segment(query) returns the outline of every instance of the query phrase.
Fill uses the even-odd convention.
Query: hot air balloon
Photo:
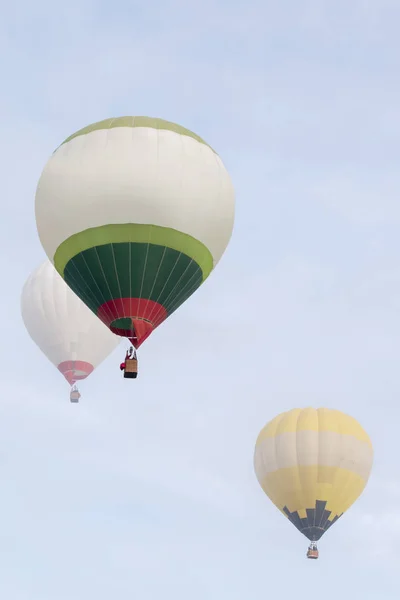
[[[266,495],[293,524],[302,533],[311,541],[307,554],[308,558],[318,558],[317,542],[321,537],[359,497],[367,483],[373,462],[373,448],[369,436],[355,419],[337,410],[307,408],[293,410],[280,414],[265,426],[259,434],[255,447],[254,464],[257,478]]]
[[[230,178],[218,154],[199,136],[176,124],[156,118],[142,117],[120,117],[92,124],[69,137],[56,149],[43,170],[36,192],[36,220],[39,237],[46,253],[68,285],[116,335],[127,337],[137,349],[150,334],[199,288],[219,261],[230,240],[234,219],[234,192]]]
[[[119,344],[120,338],[110,332],[92,313],[70,289],[56,271],[50,262],[46,261],[31,274],[24,286],[21,299],[21,307],[22,317],[27,330],[32,339],[47,357],[58,369],[72,387],[70,395],[71,402],[78,402],[80,395],[75,382],[85,379]]]

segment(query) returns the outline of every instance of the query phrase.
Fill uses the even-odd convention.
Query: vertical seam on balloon
[[[103,277],[109,292],[110,297],[114,306],[115,311],[115,315],[119,314],[118,313],[117,307],[110,288],[106,277],[101,263],[100,258],[98,254],[97,247],[92,248],[94,249]]]
[[[77,356],[76,348],[78,343],[78,339],[73,340],[71,335],[69,346],[70,355],[71,359],[70,361],[71,365],[71,379],[73,386],[76,381],[75,375],[76,371],[76,354]],[[69,305],[67,291],[65,287],[64,294],[66,310],[68,314]],[[77,332],[77,338],[79,338],[79,332]],[[75,348],[73,351],[74,343],[75,341]],[[53,283],[54,285],[54,278]]]
[[[338,474],[342,471],[342,467],[344,460],[344,454],[343,450],[344,444],[344,437],[342,423],[342,418],[339,417],[339,413],[336,411],[338,426],[340,433],[340,461],[335,475],[334,484]],[[346,481],[343,486],[340,490],[340,494],[337,495],[337,504],[340,505],[344,490],[349,480],[349,473],[347,473]],[[324,526],[327,524],[325,522]],[[333,517],[336,515],[332,515]]]
[[[169,313],[170,307],[181,304],[180,297],[186,295],[186,288],[190,283],[193,278],[197,275],[197,272],[193,273],[193,274],[182,287],[177,294],[173,295],[176,287],[184,277],[191,266],[192,260],[187,266],[185,270],[182,274],[180,278],[173,288],[170,293],[166,298],[164,306]],[[170,299],[171,294],[174,296]]]
[[[154,306],[158,305],[160,299],[167,284],[174,271],[179,260],[181,255],[181,251],[179,253],[176,260],[174,265],[169,274],[156,300],[155,299],[155,304],[152,308],[149,314],[148,319],[150,320],[154,319],[152,314],[154,310]]]
[[[173,298],[171,303],[166,302],[164,306],[168,313],[169,316],[173,311],[182,304],[183,300],[182,299],[186,294],[188,299],[192,293],[198,288],[200,284],[196,280],[196,282],[193,286],[189,288],[189,291],[185,290],[190,283],[193,278],[199,276],[196,271],[189,279],[182,288],[177,295]],[[186,273],[186,270],[190,267],[190,263],[182,276]]]
[[[166,253],[167,249],[165,246],[156,272],[151,290],[144,309],[143,314],[147,314],[147,309],[149,302],[150,299],[154,290],[162,264]]]
[[[317,412],[318,416],[318,459],[317,482],[317,486],[318,488],[318,484],[320,475],[320,469],[323,465],[321,463],[321,454],[320,450],[321,444],[321,436],[323,432],[322,432],[321,428],[320,413],[318,408]],[[320,516],[318,523],[316,523],[316,526],[323,529],[323,521],[324,513],[325,512],[323,511]],[[316,500],[324,500],[321,498],[316,498]],[[324,509],[325,511],[326,509],[326,505]]]
[[[71,272],[73,268],[77,273],[79,278],[84,282],[84,279],[78,268],[75,263],[71,263],[70,268],[68,275],[68,279],[71,280],[71,283],[74,283],[77,290],[79,290],[79,296],[82,301],[82,297],[86,299],[87,303],[97,305],[98,301],[93,291],[89,288],[90,295],[84,291],[80,289],[81,287],[76,277],[75,278],[72,272]],[[86,262],[84,260],[85,264],[86,266]],[[90,297],[93,296],[93,298]]]
[[[139,316],[140,314],[140,303],[142,298],[143,288],[148,258],[149,253],[149,249],[151,237],[151,224],[148,228],[148,239],[147,243],[146,252],[143,268],[141,284],[139,295],[138,308],[137,310]]]
[[[128,242],[129,260],[129,308],[130,324],[130,328],[131,336],[129,337],[133,337],[133,333],[132,318],[131,320],[132,314],[132,245],[131,241]]]
[[[135,334],[133,325],[132,316],[132,241],[129,241],[129,257],[130,263],[129,261],[130,273],[130,289],[129,300],[130,310],[129,308],[130,316],[130,325],[129,323],[131,337],[133,338]],[[135,116],[132,116],[132,120],[131,137],[132,143],[131,152],[134,144],[135,132]]]
[[[158,277],[160,271],[161,265],[164,259],[166,251],[166,247],[164,247],[164,251],[161,258],[158,268],[155,275],[152,287],[147,300],[143,314],[147,314],[147,308]],[[155,128],[157,140],[156,147],[157,161],[156,159],[157,166],[156,173],[158,173],[159,155],[159,129]],[[149,317],[149,319],[154,326],[153,318],[150,319],[151,311]],[[149,225],[150,230],[152,230],[153,226]],[[150,235],[151,238],[151,232]]]
[[[118,317],[118,312],[114,297],[113,296],[103,269],[96,247],[94,248],[103,276],[110,294],[110,296],[114,305],[115,311],[115,317]],[[108,145],[110,132],[113,124],[116,120],[116,118],[111,118],[108,124],[106,136],[106,146]],[[111,250],[113,258],[116,277],[119,289],[121,290],[116,266],[114,252],[113,245],[111,241]],[[113,317],[110,324],[114,319]],[[123,310],[124,312],[124,305]]]
[[[317,452],[317,464],[316,476],[315,499],[314,523],[313,526],[315,527],[319,527],[319,521],[317,524],[317,500],[319,500],[318,495],[320,473],[321,455],[321,431],[320,414],[319,409],[315,409],[317,417],[317,445],[318,443]]]
[[[73,273],[69,272],[68,277],[69,283],[68,283],[64,280],[66,285],[76,293],[77,293],[72,286],[73,284],[77,290],[81,287],[80,286],[77,281],[78,280],[74,277]],[[81,294],[84,298],[92,304],[92,299],[85,292]],[[77,272],[77,267],[73,264],[71,264],[70,269],[74,268]],[[79,271],[78,273],[80,276]]]
[[[99,299],[97,299],[95,294],[93,293],[89,287],[89,291],[93,294],[95,305],[97,308],[100,300],[101,305],[106,302],[103,294],[95,278],[92,273],[90,268],[86,260],[83,251],[81,254],[82,259],[89,274],[98,290],[100,295]],[[110,319],[110,323],[113,319],[112,311],[106,303],[106,310]],[[79,277],[84,281],[83,275],[82,275],[74,262],[73,261],[72,265],[75,269]],[[80,294],[84,296],[87,294]],[[72,274],[71,276],[72,280],[73,278]],[[97,315],[97,309],[96,311],[96,317]],[[79,290],[79,286],[78,287]]]
[[[341,469],[342,471],[342,466],[344,462],[344,454],[343,450],[344,446],[344,442],[345,438],[344,437],[342,423],[342,419],[340,419],[340,461],[339,468],[340,470],[336,472],[339,473]],[[349,480],[349,474],[347,474],[346,481],[343,487],[341,490],[340,496],[338,496],[338,500],[339,500],[338,504],[340,504],[340,500],[341,500],[343,496],[343,492],[347,485]],[[339,413],[337,413],[338,415],[338,422],[339,420]]]
[[[343,486],[342,486],[338,504],[346,506],[348,504],[347,500],[348,496],[348,488],[350,487],[355,476],[359,476],[355,471],[351,471],[348,469],[344,469],[342,466],[343,462],[344,462],[342,458],[340,467],[342,471],[346,471],[346,478]],[[353,435],[347,436],[346,434],[342,434],[342,438],[344,439],[344,436],[349,437],[356,439]],[[363,481],[366,480],[360,476]],[[336,515],[339,517],[341,514]]]
[[[55,277],[53,277],[52,282],[52,287],[51,285],[52,291],[52,297],[53,303],[52,301],[55,318],[57,321],[61,319],[61,315],[60,315],[58,310],[58,306],[56,302],[54,302],[55,294]],[[44,308],[43,299],[41,296],[41,305],[43,313],[44,315]],[[57,275],[59,274],[56,271]]]
[[[186,283],[179,293],[174,299],[174,303],[168,304],[167,310],[170,315],[178,307],[183,303],[182,297],[189,298],[195,290],[199,288],[201,281],[200,283],[196,281],[187,291],[186,288],[190,283],[193,278],[197,276],[197,273],[194,273]]]
[[[131,337],[133,338],[135,334],[133,325],[132,316],[132,241],[129,241],[129,272],[130,290],[129,297],[130,311],[129,309],[130,315],[130,325],[129,323]],[[133,144],[135,136],[135,118],[136,117],[132,116],[132,133],[131,131],[132,146],[133,148]],[[132,152],[132,147],[131,150]]]
[[[313,526],[315,527],[317,526],[316,521],[317,511],[318,489],[319,479],[320,457],[320,416],[319,409],[315,409],[317,418],[317,469],[316,473],[315,492],[315,507],[314,513]]]
[[[154,278],[153,284],[146,303],[144,312],[147,316],[147,308],[158,278],[159,273],[166,253],[167,248],[165,245],[164,250],[161,259]],[[159,155],[159,130],[160,129],[156,128],[157,144],[156,142],[157,164],[157,168],[156,173],[158,173]],[[152,317],[151,321],[154,326],[153,320],[153,318]],[[153,228],[152,224],[150,227]]]
[[[122,300],[122,292],[118,274],[118,272],[115,257],[114,249],[113,246],[113,242],[110,243],[115,273],[116,278],[119,291],[119,296]],[[122,301],[122,309],[124,318],[126,317],[124,304]]]
[[[168,300],[173,293],[176,287],[180,282],[182,278],[193,261],[193,258],[183,273],[171,291],[163,302],[162,305],[169,315],[170,313],[169,309],[167,308],[168,304]],[[179,136],[182,158],[185,153],[185,149],[184,145],[183,136],[181,133]],[[183,160],[180,161],[181,166],[180,177],[180,187],[182,191],[183,185],[183,173],[184,175],[182,164],[183,164]],[[161,307],[156,313],[153,318],[154,324],[156,324],[158,320],[161,313]],[[177,260],[175,264],[176,265],[182,253],[180,253]],[[157,130],[157,142],[158,140],[159,130]],[[158,151],[158,142],[157,144],[157,153]],[[173,302],[177,299],[173,298]]]
[[[148,225],[148,234],[149,232],[148,239],[146,253],[144,265],[140,290],[138,306],[137,312],[140,314],[140,305],[142,297],[144,280],[147,264],[150,243],[152,235],[152,225]],[[157,166],[158,164],[159,142],[159,130],[155,128],[157,140],[156,146],[157,158]],[[153,172],[153,182],[156,177]],[[147,300],[146,307],[148,303],[148,298]],[[157,174],[157,169],[156,172]]]
[[[105,300],[104,296],[91,271],[84,256],[84,252],[81,250],[81,256],[88,271],[96,286],[100,293],[100,300],[102,297],[104,305]],[[106,133],[105,146],[107,146],[108,142],[108,138],[110,129],[110,125],[115,121],[115,118],[111,118],[109,122],[107,128],[105,129]],[[113,315],[111,310],[107,304],[107,312],[111,323],[113,319]],[[105,279],[105,277],[96,248],[94,248],[102,272]],[[74,264],[75,269],[82,280],[85,283],[84,279],[80,273],[78,268]],[[83,136],[84,140],[87,140],[87,135]],[[105,280],[108,288],[109,288],[108,284],[106,278]],[[94,295],[95,301],[97,297]],[[97,311],[95,312],[96,316],[97,316]],[[109,290],[111,295],[110,288]]]
[[[332,486],[331,498],[330,499],[332,502],[332,492],[337,489],[336,481],[338,473],[341,471],[341,466],[343,462],[343,432],[341,416],[339,412],[332,410],[331,412],[332,416],[335,415],[336,423],[336,428],[339,433],[339,437],[340,441],[339,446],[339,463],[336,467],[335,473],[333,477]],[[331,513],[329,515],[328,514],[323,522],[321,517],[321,522],[320,526],[325,532],[326,526],[330,516],[336,516]],[[329,504],[329,500],[325,508],[326,511]],[[337,494],[336,499],[340,496]]]
[[[303,490],[302,482],[300,474],[299,465],[298,442],[298,425],[300,417],[302,411],[300,408],[296,418],[295,431],[295,453],[296,463],[297,467],[296,472],[298,482],[300,491],[300,498],[297,499],[301,501],[301,506],[305,506]],[[302,525],[302,534],[304,529]],[[308,517],[307,520],[308,523]]]
[[[276,471],[280,471],[281,469],[278,458],[279,458],[278,452],[277,449],[277,442],[279,434],[279,428],[282,422],[283,424],[287,418],[287,416],[288,412],[285,412],[283,413],[277,417],[277,421],[274,433],[274,444],[276,464]],[[284,503],[280,506],[281,511],[287,503]],[[287,513],[284,513],[288,519],[292,522],[290,517],[289,519]]]
[[[191,259],[184,271],[181,275],[168,295],[163,302],[163,306],[164,308],[168,305],[168,301],[175,290],[180,283],[182,279],[193,262],[193,260]],[[161,311],[161,308],[159,308],[154,318],[154,321],[157,321]],[[178,295],[181,293],[179,291]],[[174,302],[175,298],[173,298]]]
[[[301,486],[302,494],[302,501],[304,508],[306,514],[307,528],[309,531],[311,529],[312,525],[309,519],[309,514],[308,516],[307,508],[312,508],[312,506],[308,507],[307,507],[305,499],[304,486],[304,481],[299,472]],[[300,433],[297,427],[296,426],[297,438],[297,443],[298,445],[298,441],[299,437],[298,434]],[[308,409],[303,409],[299,414],[298,421],[300,418],[301,413],[303,413]],[[309,449],[305,448],[306,452]],[[312,433],[310,436],[310,440],[312,438],[311,437]],[[307,469],[307,466],[305,466],[305,469]],[[296,448],[299,448],[298,447],[296,444]]]

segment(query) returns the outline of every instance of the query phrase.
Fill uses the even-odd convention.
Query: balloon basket
[[[312,559],[318,559],[319,557],[319,553],[316,544],[312,544],[308,549],[307,554],[307,558]]]
[[[73,403],[78,403],[81,395],[80,395],[79,391],[75,390],[70,392],[70,402]]]
[[[137,359],[126,359],[125,361],[124,378],[136,378],[138,373],[138,363]]]

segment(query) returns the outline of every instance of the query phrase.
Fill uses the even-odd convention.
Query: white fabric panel
[[[263,482],[267,474],[282,468],[289,468],[299,466],[313,466],[313,465],[344,468],[359,475],[367,480],[372,467],[373,455],[373,449],[365,442],[361,441],[350,435],[344,435],[328,431],[301,431],[297,432],[285,432],[274,437],[266,438],[256,446],[254,460],[256,474],[259,481]]]
[[[172,228],[192,236],[204,244],[212,254],[215,265],[221,257],[231,237],[234,218],[234,192],[230,178],[220,158],[207,146],[190,137],[170,131],[141,127],[118,127],[110,129],[98,130],[76,137],[64,144],[52,155],[44,169],[38,184],[36,195],[36,217],[39,237],[51,261],[58,246],[72,235],[89,228],[109,224],[129,223],[150,224]]]
[[[106,326],[95,316],[67,285],[54,268],[51,262],[47,261],[31,274],[24,286],[21,298],[21,310],[24,323],[29,334],[33,340],[52,363],[56,366],[65,361],[72,360],[78,360],[88,362],[95,368],[116,348],[120,341],[119,337],[110,332]]]

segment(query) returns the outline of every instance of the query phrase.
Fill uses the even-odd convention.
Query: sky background
[[[326,599],[399,600],[397,569],[400,557],[399,374],[400,328],[400,80],[399,1],[395,0],[213,1],[112,2],[77,0],[60,3],[22,0],[2,6],[0,28],[2,126],[0,140],[2,197],[0,222],[2,289],[0,300],[2,344],[1,357],[2,391],[0,403],[0,597],[10,600],[135,600],[255,600],[260,597],[308,599],[314,593]],[[153,334],[140,351],[140,378],[125,383],[118,368],[125,351],[122,344],[81,386],[82,403],[70,405],[68,384],[28,337],[20,316],[20,291],[27,277],[45,258],[34,224],[34,194],[40,173],[51,152],[70,134],[96,120],[125,115],[150,115],[177,122],[202,136],[220,155],[232,178],[236,193],[236,223],[230,246],[214,273],[189,301]],[[257,435],[266,422],[284,410],[306,406],[339,408],[357,418],[373,439],[375,458],[371,479],[362,497],[320,541],[320,561],[306,561],[307,540],[274,507],[260,488],[253,471],[253,451]]]

